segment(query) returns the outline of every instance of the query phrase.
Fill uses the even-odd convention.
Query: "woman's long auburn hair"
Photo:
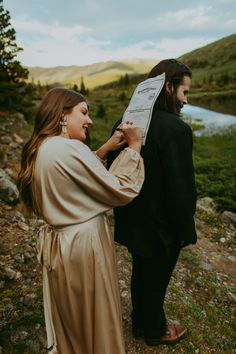
[[[180,111],[177,106],[178,99],[176,95],[178,86],[181,85],[184,76],[192,77],[192,73],[189,67],[183,63],[178,61],[175,59],[166,59],[161,61],[154,67],[152,69],[146,78],[152,78],[160,75],[165,72],[165,82],[160,94],[157,100],[156,104],[159,108],[174,114],[180,115]],[[166,85],[170,84],[173,88],[173,93],[168,93]]]
[[[39,147],[46,138],[60,135],[61,131],[61,127],[60,122],[63,115],[72,111],[72,110],[78,103],[86,101],[84,96],[72,90],[58,87],[50,90],[44,97],[40,105],[36,114],[33,133],[30,139],[23,147],[21,163],[21,168],[18,177],[18,181],[17,185],[22,199],[27,209],[37,213],[37,207],[32,191],[32,184],[35,164]]]

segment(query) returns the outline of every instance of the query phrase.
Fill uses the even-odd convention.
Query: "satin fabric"
[[[36,162],[34,177],[34,195],[39,210],[47,222],[40,230],[38,237],[38,258],[43,268],[44,310],[48,343],[48,347],[53,347],[53,351],[62,354],[125,354],[122,332],[121,313],[113,238],[110,232],[105,212],[115,206],[128,204],[139,192],[144,179],[144,170],[142,158],[136,151],[128,148],[123,151],[114,162],[108,171],[85,144],[79,141],[67,139],[60,137],[53,137],[46,140],[40,148]]]

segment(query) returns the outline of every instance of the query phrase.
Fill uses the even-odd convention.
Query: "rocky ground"
[[[134,340],[131,333],[130,312],[131,307],[129,286],[131,269],[131,257],[124,247],[116,245],[119,280],[123,311],[123,320],[125,340],[127,354],[163,353],[236,353],[236,328],[235,324],[236,302],[235,286],[236,282],[235,225],[235,215],[230,213],[218,214],[212,199],[198,200],[198,209],[196,220],[199,239],[197,245],[189,247],[183,250],[170,284],[166,300],[166,312],[169,319],[183,323],[189,328],[188,336],[178,344],[174,346],[147,347],[142,340]],[[17,115],[7,119],[5,115],[0,114],[0,232],[0,353],[46,353],[46,340],[44,324],[42,300],[41,271],[36,259],[36,239],[38,228],[42,225],[43,221],[26,214],[21,203],[17,202],[18,194],[14,188],[14,184],[17,174],[22,146],[29,133],[29,129],[23,118]]]

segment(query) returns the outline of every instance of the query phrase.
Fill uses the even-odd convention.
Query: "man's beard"
[[[180,113],[182,108],[183,108],[184,105],[177,99],[176,100],[176,108],[178,113]]]

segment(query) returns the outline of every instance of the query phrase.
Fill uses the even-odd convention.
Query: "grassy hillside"
[[[66,67],[60,66],[52,68],[47,68],[35,67],[29,68],[29,79],[32,80],[33,79],[36,84],[39,80],[41,84],[50,84],[59,83],[71,86],[75,84],[80,85],[81,77],[82,75],[84,80],[86,87],[90,89],[110,82],[118,80],[121,76],[126,74],[132,75],[144,73],[148,72],[156,63],[152,60],[137,60],[133,62],[125,61],[113,61],[97,63],[91,65],[85,66],[70,66]]]
[[[178,59],[182,61],[188,65],[193,71],[193,85],[201,87],[222,87],[222,89],[229,88],[236,88],[236,34],[232,34],[217,41],[198,49],[184,55]]]
[[[198,104],[202,99],[202,92],[206,92],[207,97],[204,99],[212,101],[214,95],[218,101],[223,96],[224,101],[226,96],[232,101],[232,105],[235,107],[236,72],[236,34],[234,34],[195,50],[180,57],[178,59],[188,65],[191,69],[193,73],[192,86],[190,94],[192,102]],[[146,75],[145,74],[150,70],[143,70],[143,74],[136,73],[130,80],[129,84],[126,88],[129,92],[131,94],[138,83],[145,79]],[[109,82],[102,87],[107,89],[112,88],[116,88],[120,85],[117,80],[112,82],[108,81]],[[203,106],[207,108],[211,106],[207,101]],[[228,112],[223,112],[233,114],[232,109]],[[153,66],[156,65],[157,62],[153,62]],[[215,99],[213,104],[215,107]]]
[[[217,90],[236,89],[236,34],[232,34],[217,41],[179,57],[180,60],[189,65],[193,72],[193,87],[197,90]],[[113,82],[118,80],[127,73],[131,76],[143,74],[147,73],[158,61],[150,60],[135,60],[133,61],[112,61],[96,63],[91,65],[83,66],[71,66],[65,67],[61,66],[50,68],[33,67],[29,68],[29,79],[34,81],[37,84],[39,80],[41,84],[52,84],[59,83],[68,86],[73,86],[75,83],[79,88],[82,75],[86,86],[90,89]]]

